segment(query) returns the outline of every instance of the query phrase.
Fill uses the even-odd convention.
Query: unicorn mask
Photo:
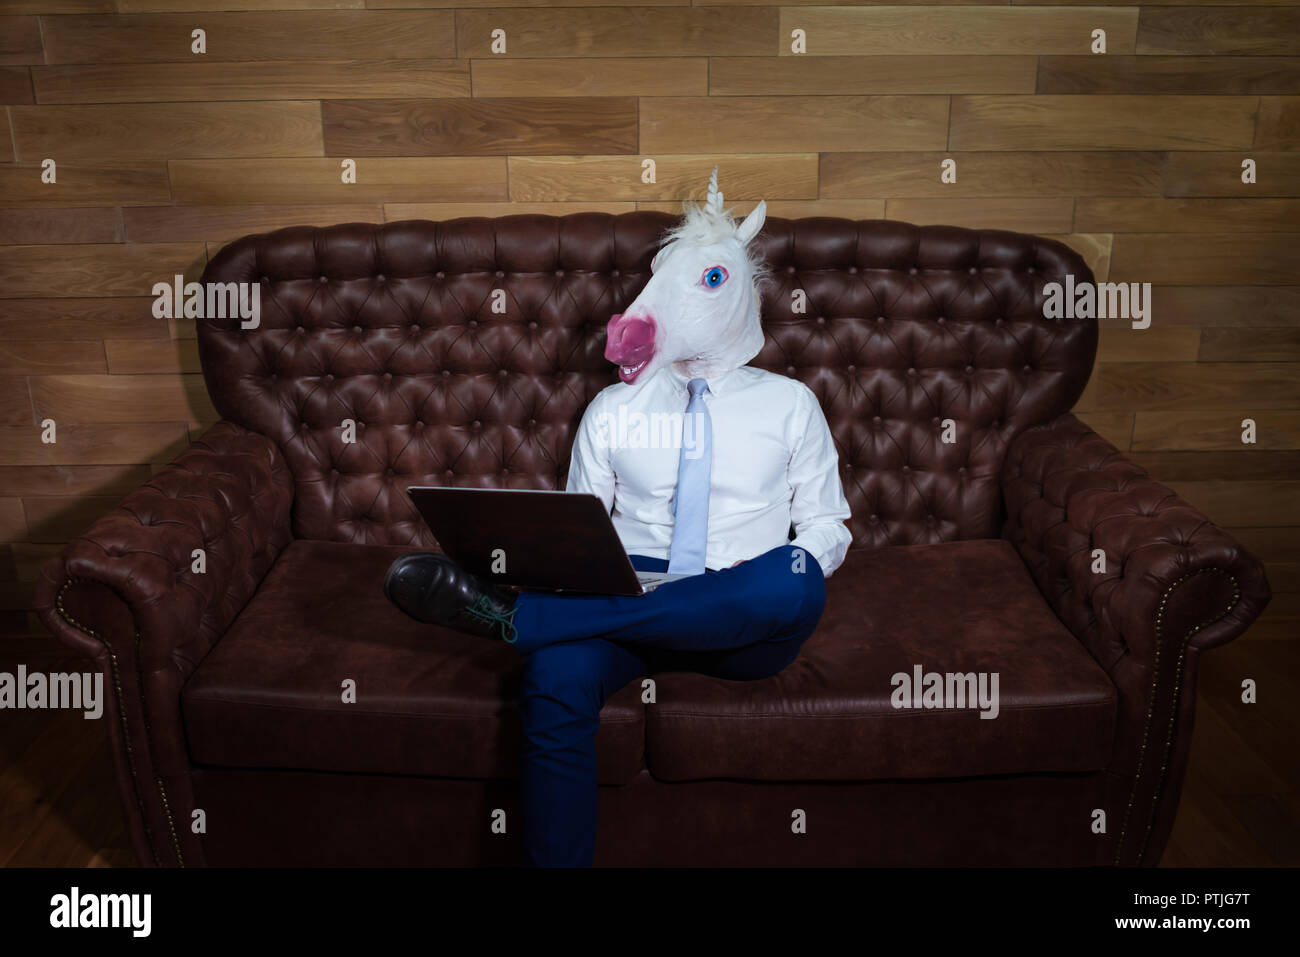
[[[619,379],[630,384],[649,379],[659,368],[671,364],[688,377],[710,378],[747,364],[762,349],[763,341],[757,287],[765,268],[749,245],[764,223],[766,208],[763,200],[739,225],[723,208],[723,194],[718,191],[716,166],[711,177],[705,206],[688,206],[682,224],[670,231],[651,264],[652,278],[624,313],[612,315],[608,325],[605,357],[619,366]]]

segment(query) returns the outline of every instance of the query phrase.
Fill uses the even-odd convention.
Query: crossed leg
[[[645,596],[627,598],[527,595],[516,613],[517,649],[526,656],[521,702],[525,852],[527,863],[539,866],[581,866],[590,865],[595,847],[598,796],[594,738],[604,702],[632,680],[652,672],[693,671],[733,680],[753,680],[773,675],[792,662],[819,620],[825,603],[825,579],[815,560],[790,546],[781,546],[739,566],[667,583]],[[664,570],[666,562],[633,556],[638,570]]]

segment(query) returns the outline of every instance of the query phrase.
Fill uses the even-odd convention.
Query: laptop
[[[601,498],[589,493],[535,490],[434,487],[408,487],[407,493],[445,553],[483,580],[535,589],[592,594],[634,596],[645,594],[665,583],[686,576],[679,574],[639,571],[633,567]]]

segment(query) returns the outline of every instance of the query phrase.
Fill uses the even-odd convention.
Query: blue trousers
[[[590,866],[594,855],[598,797],[595,742],[600,710],[609,697],[637,677],[664,671],[691,671],[733,680],[752,680],[774,675],[795,659],[803,642],[814,630],[825,606],[825,579],[819,564],[805,551],[786,544],[734,567],[672,581],[639,597],[579,596],[527,592],[519,597],[513,622],[518,632],[515,647],[525,658],[521,703],[523,746],[521,775],[525,861],[532,866]],[[666,560],[632,556],[633,566],[642,571],[666,571]]]

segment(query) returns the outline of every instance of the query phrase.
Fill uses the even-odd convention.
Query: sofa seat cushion
[[[196,764],[248,768],[279,768],[483,779],[518,777],[519,734],[517,703],[523,661],[511,646],[415,622],[390,605],[381,589],[390,562],[410,548],[297,541],[286,548],[248,605],[187,682],[181,698],[190,756]],[[606,702],[597,736],[598,774],[602,784],[626,784],[643,768],[644,718],[639,687],[634,683]],[[355,703],[344,703],[344,681],[355,682]]]
[[[657,679],[657,702],[647,709],[647,765],[651,774],[664,781],[718,778],[761,780],[856,780],[971,776],[1035,772],[1081,772],[1104,768],[1111,758],[1117,706],[1116,691],[1107,675],[1051,611],[1012,545],[998,539],[854,550],[827,582],[827,604],[821,623],[792,664],[772,678],[740,683],[688,673],[664,674]],[[981,718],[977,708],[893,708],[894,674],[913,676],[918,665],[924,673],[998,674],[999,709],[996,718]]]

